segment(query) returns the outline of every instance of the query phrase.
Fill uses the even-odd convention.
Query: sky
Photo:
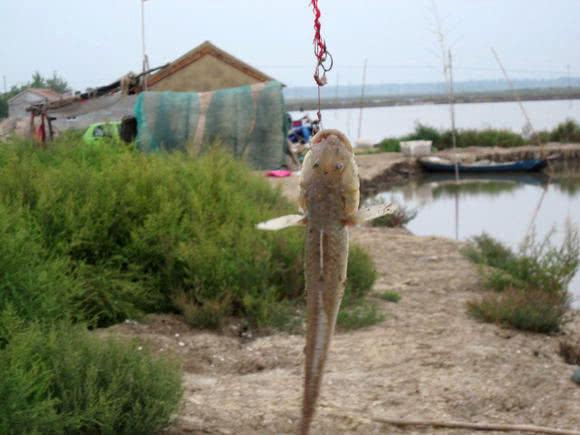
[[[131,71],[140,72],[142,64],[141,0],[0,0],[0,76],[4,76],[8,87],[26,82],[35,70],[49,76],[55,71],[66,79],[75,91],[106,84]],[[290,86],[314,86],[312,75],[315,63],[313,52],[313,13],[308,0],[146,0],[145,5],[145,41],[151,67],[167,63],[207,40]],[[501,79],[501,74],[489,48],[495,47],[512,78],[550,78],[580,75],[580,0],[435,0],[443,31],[454,58],[455,80]],[[361,83],[364,59],[368,60],[367,83],[437,82],[442,80],[441,53],[434,30],[433,0],[319,0],[323,36],[334,59],[335,67],[328,75],[329,85]]]

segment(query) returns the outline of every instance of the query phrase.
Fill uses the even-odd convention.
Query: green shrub
[[[386,152],[400,152],[400,140],[397,138],[384,138],[378,145],[378,147],[381,151]]]
[[[343,307],[342,307],[337,316],[337,326],[342,329],[349,330],[363,328],[374,325],[383,321],[386,318],[374,301],[360,300]]]
[[[80,320],[88,320],[91,325],[106,326],[145,312],[181,311],[197,326],[217,327],[225,317],[233,316],[246,319],[254,326],[267,326],[280,311],[277,305],[301,299],[303,291],[303,231],[291,230],[275,233],[256,231],[255,223],[293,211],[293,207],[261,177],[256,176],[243,164],[216,148],[195,159],[179,153],[146,155],[113,144],[81,145],[73,142],[75,135],[55,142],[50,150],[40,150],[24,140],[0,146],[0,203],[7,209],[18,211],[22,227],[35,229],[31,237],[36,247],[18,265],[19,273],[36,276],[33,288],[43,276],[56,290],[38,292],[59,301],[63,312],[72,311]],[[369,258],[354,247],[350,260],[348,291],[367,292],[376,276]],[[6,258],[18,258],[15,244],[8,244]],[[39,265],[37,270],[24,267],[27,263]],[[48,273],[52,263],[58,272]]]
[[[551,242],[551,233],[540,243],[530,236],[517,254],[499,242],[484,234],[471,240],[464,253],[469,258],[480,266],[487,287],[496,291],[496,293],[485,295],[481,300],[469,302],[469,310],[476,317],[486,321],[506,324],[518,329],[539,332],[550,332],[559,330],[564,320],[564,316],[569,306],[570,299],[567,288],[579,265],[580,245],[576,229],[568,227],[561,246],[554,246]]]
[[[563,234],[562,244],[556,246],[551,241],[554,232],[549,233],[543,240],[536,240],[533,233],[525,241],[520,250],[520,260],[512,273],[517,278],[527,283],[531,286],[550,292],[559,293],[567,293],[567,287],[578,270],[580,259],[580,239],[577,229],[568,224]]]
[[[522,136],[509,130],[493,129],[476,130],[472,129],[461,129],[456,132],[457,147],[463,148],[471,146],[492,147],[512,147],[525,145],[526,141]],[[453,145],[451,131],[448,130],[442,133],[440,147],[445,148],[451,148]]]
[[[537,134],[535,135],[531,135],[529,141],[532,144],[538,144],[539,141],[541,144],[545,144],[551,141],[551,134],[553,134],[549,131],[540,131],[535,133]]]
[[[502,324],[516,329],[540,333],[549,333],[558,331],[561,326],[563,317],[568,309],[568,300],[563,294],[551,293],[534,289],[515,289],[511,288],[499,293],[491,293],[484,296],[481,300],[468,302],[468,307],[471,314],[478,319],[488,322]]]
[[[169,310],[173,293],[185,290],[199,306],[225,300],[227,315],[247,316],[257,324],[267,320],[265,305],[297,290],[291,287],[297,281],[289,274],[300,260],[301,238],[291,232],[274,235],[255,231],[254,224],[282,211],[290,211],[290,206],[265,181],[253,176],[245,166],[216,150],[198,159],[190,159],[181,154],[148,156],[105,145],[72,147],[58,142],[53,150],[47,151],[4,148],[4,169],[0,175],[0,199],[11,206],[24,208],[38,228],[46,250],[71,260],[71,273],[82,285],[82,291],[74,301],[99,325],[111,324],[142,311]]]
[[[560,142],[580,142],[580,124],[576,121],[572,119],[568,119],[562,123],[558,124],[550,133],[550,140]]]
[[[46,322],[50,322],[60,319],[70,319],[76,316],[71,302],[78,291],[78,282],[67,273],[69,265],[66,258],[51,254],[49,250],[42,246],[39,234],[26,219],[25,213],[10,209],[0,203],[0,348],[5,345],[11,333],[10,324],[16,324],[16,318],[26,321],[36,320]]]
[[[384,292],[379,295],[380,298],[389,302],[396,303],[400,301],[401,297],[399,293],[395,291],[389,290]]]
[[[404,136],[403,140],[423,140],[432,141],[432,145],[438,147],[441,143],[442,138],[439,130],[435,128],[419,123],[417,123],[413,132],[405,136]]]
[[[17,334],[7,347],[0,352],[0,433],[11,434],[77,433],[134,434],[155,433],[167,425],[172,414],[176,412],[182,395],[180,370],[172,361],[155,359],[146,349],[137,350],[137,346],[110,339],[104,340],[90,335],[81,329],[63,324],[49,328],[33,326]]]
[[[546,143],[550,141],[567,142],[580,142],[580,122],[570,119],[557,125],[553,130],[537,132],[538,137],[527,138],[522,135],[506,129],[498,129],[488,128],[480,130],[470,129],[459,129],[455,131],[456,147],[463,148],[471,146],[490,147],[514,147],[538,143],[538,138],[541,143]],[[384,152],[400,152],[400,141],[415,140],[430,140],[436,149],[448,149],[453,147],[453,132],[449,129],[441,130],[419,123],[415,127],[413,132],[400,137],[389,137],[380,142],[379,147]]]
[[[369,254],[365,250],[355,245],[351,247],[348,260],[348,273],[344,299],[346,304],[363,299],[371,290],[378,275],[373,262]]]
[[[484,233],[482,235],[474,237],[470,240],[463,252],[470,260],[478,264],[490,266],[491,267],[504,269],[508,267],[516,261],[516,256],[507,246],[488,235],[489,234]]]

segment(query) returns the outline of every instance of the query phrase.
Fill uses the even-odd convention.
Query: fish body
[[[319,133],[313,140],[312,149],[305,158],[300,185],[300,204],[306,219],[305,264],[305,287],[307,303],[307,329],[305,353],[305,369],[302,419],[300,429],[301,434],[307,434],[313,419],[327,357],[346,283],[349,240],[347,223],[354,222],[359,203],[359,185],[358,172],[351,146],[347,138],[336,130],[327,130]]]
[[[299,203],[302,215],[283,216],[257,225],[260,230],[277,230],[291,226],[306,226],[305,255],[305,287],[307,303],[307,331],[306,336],[304,389],[300,430],[301,435],[308,435],[314,416],[327,357],[346,283],[349,241],[348,227],[392,212],[394,208],[390,203],[359,209],[359,181],[358,170],[350,142],[346,136],[337,130],[322,130],[313,137],[311,149],[305,157],[301,173]]]

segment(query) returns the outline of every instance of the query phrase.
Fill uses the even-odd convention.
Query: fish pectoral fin
[[[257,224],[256,228],[260,230],[271,231],[275,231],[294,226],[304,226],[306,222],[306,219],[304,215],[286,215],[263,222]]]
[[[394,214],[398,209],[396,205],[392,203],[384,203],[386,204],[381,204],[364,207],[358,210],[355,216],[355,224],[360,224],[367,221],[373,220],[382,216],[390,214]]]

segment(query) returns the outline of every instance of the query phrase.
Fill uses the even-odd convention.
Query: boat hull
[[[515,172],[536,172],[540,171],[546,167],[547,161],[543,159],[529,159],[512,162],[487,164],[483,165],[471,164],[467,165],[463,164],[457,164],[459,173],[492,173]],[[451,163],[435,162],[419,159],[419,162],[425,171],[430,172],[455,172],[455,165]]]

